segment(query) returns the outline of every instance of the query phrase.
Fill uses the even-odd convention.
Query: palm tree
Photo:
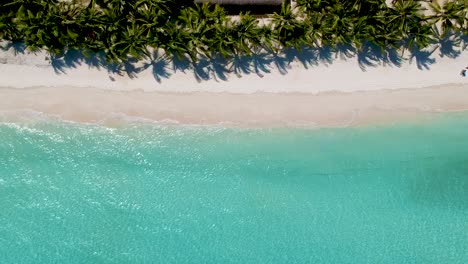
[[[144,31],[143,27],[139,27],[133,22],[130,26],[127,26],[126,30],[123,31],[121,38],[118,42],[114,43],[109,49],[111,53],[116,55],[121,61],[126,61],[128,54],[137,59],[151,57],[146,48],[147,42],[143,35]]]
[[[373,23],[370,23],[370,21],[366,21],[366,25],[368,30],[367,40],[375,44],[381,48],[382,52],[388,48],[392,48],[397,49],[398,45],[402,38],[402,32],[396,27],[389,27],[385,11],[383,13],[375,18]]]
[[[348,1],[343,1],[347,7],[348,9],[353,10],[353,11],[358,17],[364,16],[368,18],[376,17],[382,11],[387,8],[386,1],[384,0],[357,0],[353,1],[347,0]]]
[[[322,36],[322,40],[324,44],[329,44],[335,46],[339,44],[343,44],[351,42],[351,30],[353,26],[354,22],[353,14],[342,2],[337,2],[331,6],[325,7],[326,12],[324,14],[322,18],[321,26]]]
[[[467,12],[466,1],[458,1],[445,1],[442,5],[438,2],[431,2],[429,5],[433,15],[428,17],[429,21],[442,29],[442,37],[451,32],[456,31],[461,31],[467,20],[466,16]]]
[[[214,26],[215,30],[215,34],[213,36],[209,41],[209,46],[210,50],[214,53],[219,54],[224,58],[228,58],[232,56],[238,56],[237,51],[238,53],[238,40],[234,36],[236,35],[233,31],[232,21],[228,18],[226,18],[223,23],[217,24]]]
[[[0,8],[0,39],[6,39],[4,40],[14,41],[20,39],[21,35],[17,29],[17,28],[13,22],[14,17],[15,16],[10,13],[3,13]]]
[[[217,31],[216,25],[220,25],[227,26],[226,22],[227,20],[226,12],[218,5],[213,5],[206,3],[202,4],[198,4],[193,7],[190,7],[182,10],[178,18],[181,22],[184,30],[186,30],[190,38],[188,45],[193,49],[193,53],[202,55],[207,57],[211,57],[210,42],[212,39],[216,37]]]
[[[70,26],[74,28],[74,32],[78,33],[80,41],[82,41],[80,49],[81,48],[85,50],[90,50],[94,52],[97,52],[105,50],[106,46],[103,40],[105,35],[105,27],[103,24],[106,19],[103,11],[96,5],[89,5],[85,8],[81,8],[78,13],[75,19],[73,19],[74,23]]]
[[[60,38],[60,42],[67,48],[79,48],[85,44],[85,40],[83,32],[83,25],[80,24],[81,21],[78,19],[84,7],[73,3],[69,3],[61,2],[57,4],[57,8],[54,9],[57,13],[54,14],[55,18],[60,20],[61,22],[57,25],[58,29],[61,33]]]
[[[289,3],[283,3],[281,10],[279,14],[275,13],[272,21],[274,38],[279,44],[280,48],[284,48],[295,47],[299,49],[305,44],[309,43],[308,39],[309,35],[310,25],[299,20],[297,16],[293,11]]]
[[[395,32],[401,36],[401,39],[405,40],[407,44],[407,48],[410,49],[416,44],[421,47],[426,46],[430,41],[430,25],[426,21],[423,11],[425,10],[418,1],[411,0],[396,0],[391,8],[383,15],[387,17],[387,25],[390,31]]]
[[[272,16],[272,23],[260,27],[257,20],[249,14],[241,14],[238,20],[231,20],[221,6],[206,4],[193,4],[191,0],[90,0],[86,7],[57,0],[4,0],[0,8],[0,39],[21,40],[31,49],[45,49],[54,54],[60,54],[65,50],[70,48],[97,51],[105,51],[110,61],[120,62],[131,56],[142,58],[148,56],[146,49],[148,46],[165,49],[167,57],[175,56],[182,58],[189,56],[193,62],[202,56],[209,57],[220,53],[225,58],[233,56],[249,55],[262,49],[277,51],[291,47],[300,48],[305,45],[327,45],[352,44],[359,49],[364,41],[371,41],[384,49],[404,42],[410,49],[414,47],[424,48],[431,44],[437,33],[434,26],[441,29],[443,36],[451,32],[468,33],[468,24],[466,0],[447,1],[443,4],[433,3],[429,5],[434,15],[425,16],[420,2],[416,0],[396,0],[391,6],[387,6],[384,0],[297,0],[298,9],[293,10],[289,3],[283,4],[280,12]]]
[[[257,48],[266,50],[269,52],[271,52],[275,50],[274,45],[274,32],[271,23],[260,26],[258,30],[259,32],[258,38],[260,38],[260,44]]]
[[[186,32],[182,26],[176,23],[168,23],[164,29],[160,29],[156,28],[152,29],[152,34],[153,38],[148,40],[151,46],[155,49],[162,48],[165,52],[165,58],[170,59],[175,56],[180,60],[185,60],[185,55],[189,55],[193,62],[197,60],[197,55],[192,45],[191,47],[190,37],[188,33]]]
[[[417,27],[413,27],[410,32],[409,36],[409,40],[408,47],[410,49],[415,45],[416,45],[418,49],[426,48],[427,47],[435,42],[433,30],[431,25],[427,23],[422,23]]]
[[[17,27],[20,33],[23,34],[25,43],[30,49],[35,50],[43,48],[53,54],[62,54],[65,44],[65,40],[62,36],[62,26],[61,24],[62,20],[59,8],[57,4],[47,4],[47,2],[43,2],[41,6],[29,6],[25,4],[20,6],[17,15]],[[37,9],[28,9],[34,7]]]
[[[262,40],[261,36],[262,30],[258,25],[258,21],[252,16],[249,13],[243,14],[241,12],[239,21],[233,23],[232,27],[232,31],[234,35],[233,39],[236,43],[236,47],[237,53],[242,53],[247,55],[251,55],[254,48],[262,45]]]
[[[296,5],[304,9],[306,13],[323,12],[326,7],[332,6],[337,3],[337,0],[296,0]]]
[[[24,35],[20,30],[18,26],[19,24],[24,24],[28,17],[32,18],[37,12],[46,10],[50,7],[48,6],[57,4],[57,0],[45,0],[41,1],[29,0],[11,0],[5,3],[3,1],[1,6],[0,4],[0,12],[2,19],[5,23],[3,27],[6,31],[0,30],[3,34],[3,35],[8,37],[7,40],[20,40]],[[27,25],[23,25],[22,28],[24,29]]]
[[[423,17],[423,13],[424,9],[422,8],[421,4],[416,1],[412,0],[398,0],[394,2],[393,6],[388,9],[386,14],[384,15],[388,17],[387,25],[393,25],[397,28],[404,34],[410,31],[412,27],[419,24]]]

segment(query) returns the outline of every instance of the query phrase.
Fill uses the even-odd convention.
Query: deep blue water
[[[0,124],[0,263],[367,263],[468,264],[468,114],[450,114],[419,122],[355,128],[323,129],[226,129],[210,127],[174,127],[151,124],[130,124],[112,129],[99,126],[46,121]]]

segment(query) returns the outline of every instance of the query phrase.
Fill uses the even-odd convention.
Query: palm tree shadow
[[[227,81],[228,79],[228,74],[231,72],[228,66],[229,62],[229,60],[225,58],[218,54],[213,57],[210,61],[212,71],[216,80],[221,79],[219,80]]]
[[[68,50],[64,53],[63,58],[64,65],[68,68],[75,68],[80,65],[85,61],[85,57],[82,51],[74,49],[69,49],[71,50]]]
[[[438,43],[439,47],[439,53],[440,57],[444,57],[445,56],[451,58],[457,58],[461,53],[461,51],[459,50],[454,49],[454,47],[458,47],[461,45],[462,41],[462,36],[457,34],[447,34],[447,35],[439,39]]]
[[[385,54],[383,62],[386,64],[395,65],[393,66],[401,67],[404,60],[399,53],[395,48],[388,48],[386,49],[385,50]]]
[[[191,68],[191,63],[189,59],[185,56],[181,58],[173,54],[172,57],[172,70],[175,72],[179,71],[184,72],[189,69]]]
[[[137,66],[137,65],[139,61],[137,58],[134,58],[132,57],[122,63],[123,64],[123,68],[128,77],[129,77],[132,79],[137,78],[139,73],[142,71],[143,67],[141,67]]]
[[[51,65],[53,68],[56,74],[66,74],[66,70],[70,68],[75,68],[80,65],[83,60],[84,62],[84,57],[83,53],[79,50],[73,49],[69,49],[71,50],[67,50],[61,55],[51,55],[50,58]]]
[[[137,67],[138,59],[134,58],[130,58],[120,63],[107,63],[103,65],[103,69],[104,67],[110,75],[117,75],[122,76],[126,75],[131,79],[138,78],[138,73],[145,69],[145,66]],[[108,77],[112,80],[114,80],[115,79],[111,76]]]
[[[120,63],[109,63],[104,65],[104,68],[111,74],[116,74],[120,76],[124,76],[125,73],[130,79],[138,78],[138,73],[142,71],[145,67],[137,67],[136,64],[138,63],[138,59],[134,58],[130,58]]]
[[[104,54],[89,53],[85,53],[81,50],[73,49],[69,49],[64,52],[61,56],[55,55],[51,55],[50,59],[51,61],[51,65],[57,74],[66,74],[66,70],[72,68],[76,68],[84,63],[90,68],[94,67],[98,69],[102,67],[107,65]]]
[[[7,51],[11,49],[13,49],[14,55],[23,54],[24,54],[27,48],[27,46],[22,42],[7,42],[5,46],[1,45],[0,44],[0,48],[4,51]]]
[[[211,73],[210,63],[206,58],[202,58],[204,59],[201,59],[197,62],[193,62],[192,65],[195,77],[198,82],[210,80],[210,71]]]
[[[293,61],[299,61],[305,69],[320,65],[326,66],[338,59],[346,59],[356,56],[360,69],[365,72],[368,67],[375,67],[383,65],[394,65],[401,68],[402,62],[406,60],[398,50],[393,48],[382,49],[372,42],[365,42],[358,51],[350,44],[343,44],[333,47],[326,45],[316,48],[305,46],[300,49],[290,48],[277,53],[267,50],[257,50],[251,55],[245,56],[235,56],[225,59],[219,55],[215,54],[210,58],[202,58],[194,64],[186,55],[180,58],[173,55],[170,60],[165,57],[156,57],[141,66],[136,58],[130,58],[118,64],[107,62],[105,52],[94,52],[77,49],[68,49],[60,56],[50,56],[50,64],[56,74],[67,74],[68,69],[75,69],[84,64],[91,68],[104,69],[111,74],[126,75],[132,79],[137,78],[139,73],[150,67],[155,80],[159,83],[168,78],[178,71],[184,72],[193,71],[194,75],[198,82],[211,79],[227,81],[231,72],[240,77],[245,74],[255,73],[258,77],[262,77],[276,67],[281,74],[287,74]],[[461,34],[449,34],[444,37],[439,37],[438,41],[432,44],[438,44],[438,53],[439,57],[457,58],[468,46],[468,36]],[[415,47],[410,49],[409,62],[415,62],[419,70],[428,70],[437,60],[432,56],[436,49],[430,50],[421,50]],[[21,42],[5,42],[0,45],[1,50],[13,50],[15,54],[26,54],[26,45]],[[407,41],[402,41],[400,45],[405,46]],[[168,64],[172,63],[172,69]]]
[[[416,47],[412,49],[411,48],[410,62],[411,64],[414,59],[416,62],[416,64],[419,70],[429,70],[431,65],[435,63],[435,58],[432,58],[432,54],[436,51],[437,48],[434,48],[434,49],[430,51],[426,50],[421,50]]]
[[[50,58],[51,65],[54,70],[55,74],[66,74],[68,69],[72,69],[76,68],[84,63],[90,68],[95,68],[99,69],[103,68],[107,70],[107,72],[113,74],[117,74],[121,76],[125,73],[130,79],[137,78],[138,73],[141,71],[141,68],[137,67],[138,59],[134,58],[130,58],[120,63],[109,63],[106,59],[104,53],[94,53],[89,51],[85,52],[81,50],[74,49],[70,49],[65,51],[63,55],[51,55]]]
[[[142,71],[150,67],[152,68],[152,73],[155,80],[159,83],[161,83],[163,78],[168,79],[171,75],[172,74],[168,72],[169,67],[169,63],[168,62],[164,57],[160,56],[158,56],[157,52],[154,52],[152,58],[150,62],[145,63],[140,71]]]
[[[50,63],[53,69],[56,74],[66,74],[66,64],[63,59],[62,57],[52,56],[50,58]]]
[[[266,73],[270,73],[271,71],[270,65],[272,61],[272,60],[267,54],[263,53],[255,53],[255,52],[248,56],[251,60],[253,69],[256,74],[260,77],[264,77],[265,72]]]
[[[459,36],[461,41],[460,46],[461,46],[461,50],[463,51],[467,49],[468,47],[468,34],[464,34]]]
[[[356,53],[359,66],[362,71],[366,71],[367,66],[368,67],[374,67],[378,66],[378,63],[382,61],[384,57],[382,50],[380,47],[372,43],[367,42],[363,42],[361,48]]]
[[[403,60],[402,56],[398,52],[396,49],[390,47],[383,49],[377,45],[371,42],[363,42],[361,49],[356,52],[358,62],[359,66],[362,71],[366,71],[366,67],[376,67],[380,65],[380,64],[401,67]]]
[[[318,52],[317,50],[310,47],[304,46],[300,48],[302,49],[291,48],[284,51],[285,57],[289,64],[294,61],[296,60],[300,62],[302,62],[301,63],[305,69],[309,69],[310,66],[314,66],[318,65]]]
[[[108,74],[112,75],[116,75],[123,76],[124,74],[122,72],[122,66],[123,65],[114,63],[110,63],[105,65],[105,69],[107,70]],[[113,79],[112,77],[111,79]]]
[[[252,72],[251,67],[251,60],[249,57],[236,55],[232,57],[228,63],[232,66],[229,67],[230,71],[235,73],[237,77],[241,77],[244,74],[249,74]]]
[[[275,66],[282,75],[286,75],[291,67],[290,68],[290,64],[287,58],[281,54],[276,53],[272,52],[270,55],[271,59]]]
[[[83,51],[83,62],[90,68],[94,68],[98,69],[105,68],[108,63],[106,61],[104,52],[92,53],[84,53]]]
[[[333,58],[332,53],[333,55],[333,50],[331,46],[327,45],[317,48],[318,53],[318,60],[325,64],[325,65],[332,64],[333,62]]]
[[[355,56],[356,52],[356,48],[351,44],[347,43],[339,43],[334,50],[335,50],[335,58],[339,58],[343,60],[346,60],[347,58],[351,58]]]

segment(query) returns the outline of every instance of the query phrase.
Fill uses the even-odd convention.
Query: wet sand
[[[369,91],[347,93],[333,92],[315,94],[301,93],[259,93],[245,94],[198,92],[188,93],[148,92],[138,91],[113,91],[89,88],[58,88],[49,87],[22,89],[0,88],[0,111],[4,119],[17,119],[33,113],[39,113],[70,121],[96,123],[111,125],[139,120],[185,124],[234,126],[239,127],[293,127],[310,126],[329,127],[356,126],[368,124],[393,122],[430,116],[435,113],[462,111],[468,110],[468,85],[444,86],[427,88]]]

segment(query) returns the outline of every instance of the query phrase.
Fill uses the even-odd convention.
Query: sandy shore
[[[66,120],[82,122],[95,122],[107,125],[114,125],[123,122],[139,120],[188,124],[216,125],[248,127],[311,126],[339,127],[376,123],[385,123],[428,116],[434,113],[460,111],[468,111],[468,86],[457,85],[431,88],[367,91],[349,93],[333,92],[320,94],[296,93],[259,93],[245,94],[200,92],[190,93],[176,93],[129,91],[110,91],[88,88],[60,88],[0,89],[0,112],[4,119],[14,119],[25,114],[42,113]]]
[[[328,53],[322,50],[310,50],[302,53],[284,54],[279,59],[266,55],[256,60],[262,62],[255,67],[252,59],[237,73],[228,65],[221,66],[213,62],[203,62],[196,66],[176,64],[164,61],[142,62],[127,66],[128,73],[119,74],[113,69],[94,58],[87,61],[78,55],[52,62],[45,53],[15,52],[12,48],[0,52],[0,111],[3,118],[10,119],[25,113],[38,112],[73,121],[111,123],[132,119],[143,119],[153,121],[168,121],[186,124],[221,124],[229,126],[259,127],[268,126],[344,126],[393,121],[425,116],[440,112],[468,110],[468,77],[460,77],[460,70],[468,65],[468,51],[434,49],[411,55],[407,54],[403,59],[372,57],[370,52],[365,58],[359,56],[349,57],[339,53]]]
[[[96,58],[86,59],[79,55],[75,55],[51,61],[44,52],[30,53],[26,51],[15,52],[13,47],[6,51],[0,51],[0,86],[18,88],[45,87],[92,87],[109,90],[134,90],[176,92],[195,92],[199,91],[241,93],[266,92],[289,92],[316,93],[334,91],[348,92],[387,89],[417,88],[446,85],[468,84],[468,79],[460,76],[460,70],[468,65],[468,51],[452,50],[445,48],[443,53],[440,49],[433,48],[413,54],[406,52],[404,58],[397,58],[398,54],[391,54],[385,57],[379,56],[373,52],[368,52],[364,55],[348,57],[342,53],[334,53],[327,50],[310,50],[300,53],[291,51],[278,57],[266,55],[253,59],[244,58],[239,64],[238,75],[234,71],[233,65],[220,65],[218,61],[202,61],[195,68],[189,64],[169,62],[162,60],[127,65],[119,75],[113,68]]]

